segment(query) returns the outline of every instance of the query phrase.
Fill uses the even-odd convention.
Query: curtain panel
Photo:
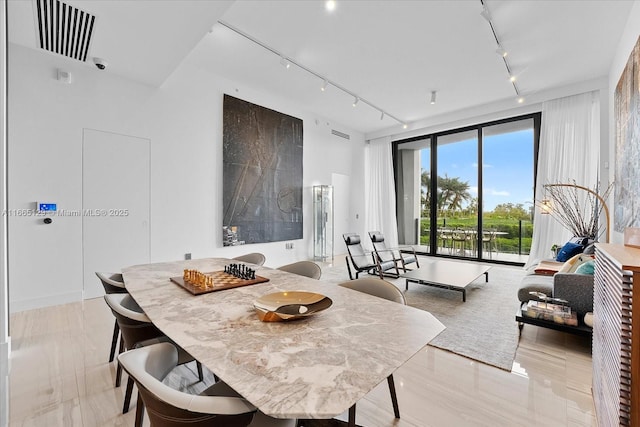
[[[369,141],[365,147],[365,162],[364,166],[365,184],[365,202],[366,206],[364,222],[365,232],[374,231],[381,231],[385,237],[385,241],[389,247],[397,247],[398,242],[395,187],[392,160],[392,150],[390,136]],[[363,242],[368,242],[368,236],[362,236]]]
[[[546,198],[543,185],[555,183],[574,183],[590,188],[595,188],[599,180],[600,126],[600,108],[598,91],[586,93],[545,102],[542,106],[542,118],[535,193],[537,203]],[[543,215],[537,207],[534,213],[534,225],[531,251],[526,267],[536,264],[540,260],[551,256],[550,248],[554,244],[562,245],[571,237],[571,233],[560,225],[551,215]]]

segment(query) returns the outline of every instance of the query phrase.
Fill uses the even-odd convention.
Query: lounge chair
[[[365,251],[361,244],[360,235],[353,233],[345,233],[343,238],[347,247],[348,255],[346,261],[350,279],[353,280],[354,278],[352,274],[351,265],[355,270],[356,280],[361,272],[366,272],[373,275],[379,275],[382,279],[385,272],[392,269],[396,270],[395,277],[399,277],[399,272],[395,261],[383,261],[372,253],[370,257]]]
[[[409,264],[415,263],[417,268],[419,268],[419,263],[414,249],[408,246],[402,249],[398,248],[392,249],[386,246],[384,235],[378,231],[372,231],[368,233],[372,243],[375,252],[381,261],[389,261],[400,262],[401,268],[405,273],[408,269],[405,267]],[[405,253],[401,252],[405,250]]]

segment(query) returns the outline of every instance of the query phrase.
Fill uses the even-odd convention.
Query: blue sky
[[[523,204],[527,210],[533,199],[533,129],[519,131],[490,136],[483,138],[484,146],[483,158],[484,166],[484,207],[483,211],[487,212],[493,210],[496,205],[504,203]],[[478,177],[477,141],[474,139],[438,146],[438,172],[439,176],[459,177],[461,181],[469,183],[471,196],[476,198],[478,194]],[[430,169],[429,150],[421,150],[422,169]]]

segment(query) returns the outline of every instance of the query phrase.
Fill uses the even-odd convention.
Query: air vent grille
[[[345,139],[350,140],[350,135],[347,134],[336,130],[332,128],[331,133],[331,134]]]
[[[36,11],[36,23],[37,41],[42,49],[81,61],[86,61],[93,32],[96,17],[84,11],[57,0],[34,0]]]

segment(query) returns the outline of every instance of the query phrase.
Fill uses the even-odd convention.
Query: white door
[[[349,220],[350,210],[349,193],[350,177],[346,175],[333,173],[332,180],[334,203],[334,255],[346,254],[346,247],[342,235],[345,233],[355,231],[349,229]]]
[[[120,272],[122,268],[137,264],[148,263],[150,259],[149,217],[150,201],[150,162],[149,157],[150,141],[146,139],[88,129],[83,129],[83,256],[84,298],[93,298],[104,294],[103,288],[94,272]]]

